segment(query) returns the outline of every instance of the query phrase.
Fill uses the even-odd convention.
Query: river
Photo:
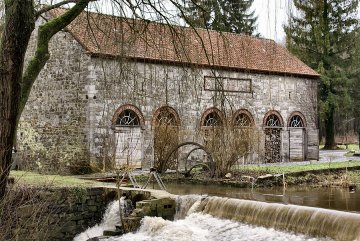
[[[251,240],[351,240],[360,240],[360,201],[359,192],[351,193],[346,189],[337,189],[289,188],[285,190],[276,188],[272,189],[247,189],[227,187],[212,185],[166,185],[170,193],[181,195],[177,201],[177,214],[174,221],[170,221],[157,217],[147,217],[143,218],[141,226],[138,232],[100,240],[113,241],[121,240],[128,241],[183,241],[187,240],[202,241]],[[118,223],[118,204],[114,202],[108,206],[107,210],[102,223],[88,230],[74,239],[76,241],[84,241],[88,238],[101,235],[103,230],[113,227]],[[208,194],[210,196],[205,198],[199,195],[187,195],[187,194]],[[229,197],[222,198],[216,196]]]
[[[250,200],[255,200],[259,201],[281,203],[315,207],[360,213],[360,190],[356,192],[351,192],[346,188],[320,188],[298,187],[290,187],[284,190],[282,187],[266,188],[241,188],[227,187],[216,185],[172,184],[167,184],[166,187],[168,192],[179,195],[198,194],[200,195],[205,194],[212,196],[227,197]]]

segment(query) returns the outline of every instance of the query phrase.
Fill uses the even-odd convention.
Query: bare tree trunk
[[[34,9],[32,0],[9,0],[5,2],[5,23],[0,50],[0,163],[0,199],[4,196],[7,183],[7,178],[11,167],[12,149],[14,143],[16,128],[16,122],[19,111],[19,103],[21,95],[23,66],[24,62],[25,54],[31,34],[34,28]]]
[[[23,75],[23,68],[25,55],[30,37],[35,25],[35,21],[38,16],[39,12],[35,12],[33,0],[7,0],[5,6],[5,25],[0,50],[0,149],[0,159],[1,163],[0,170],[0,199],[4,194],[11,165],[11,158],[16,132],[17,124],[29,96],[32,86],[41,70],[43,68],[50,56],[48,45],[51,38],[58,32],[74,20],[84,9],[91,0],[83,0],[73,1],[77,3],[62,15],[47,22],[39,27],[39,31],[37,45],[34,57],[30,60],[26,69]],[[44,11],[54,8],[58,5],[54,4],[48,8],[46,6]]]
[[[335,107],[331,106],[328,111],[328,113],[326,113],[325,128],[326,133],[325,134],[325,144],[324,149],[335,149],[336,147],[335,139],[334,124],[334,108]]]

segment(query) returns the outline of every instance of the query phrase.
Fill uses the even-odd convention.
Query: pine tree
[[[335,111],[342,107],[344,100],[349,100],[347,90],[349,82],[349,67],[353,58],[352,49],[355,44],[355,29],[357,28],[358,22],[356,15],[358,0],[293,0],[294,4],[297,10],[297,14],[290,17],[289,24],[285,28],[287,39],[287,46],[290,51],[296,55],[312,68],[317,70],[321,74],[321,79],[319,85],[319,96],[320,102],[321,120],[324,125],[325,133],[325,149],[331,149],[336,148],[334,128],[334,117]]]
[[[184,6],[181,10],[183,14],[181,17],[189,24],[194,27],[204,28],[221,31],[246,34],[247,35],[253,35],[256,28],[256,23],[257,17],[254,16],[254,11],[248,12],[254,0],[186,0]]]
[[[354,120],[354,131],[359,134],[359,141],[360,139],[360,44],[355,44],[353,49],[354,59],[352,63],[351,69],[352,68],[351,74],[352,72],[351,84],[349,90],[349,91],[351,98],[351,116]],[[356,43],[360,43],[360,28],[356,33]],[[360,141],[359,144],[360,146]]]

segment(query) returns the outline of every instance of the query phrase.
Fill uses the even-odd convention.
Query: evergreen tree
[[[325,132],[325,149],[331,149],[336,148],[334,128],[334,117],[335,111],[343,107],[349,98],[347,89],[349,85],[349,72],[353,55],[352,47],[356,44],[355,34],[358,23],[356,15],[358,0],[293,0],[294,4],[297,10],[296,15],[290,16],[289,24],[285,28],[288,49],[311,67],[319,72],[321,76],[319,87],[320,110],[321,122],[324,126]]]
[[[351,74],[352,72],[351,84],[349,90],[349,91],[351,98],[351,116],[354,120],[354,131],[359,134],[359,140],[360,138],[360,43],[360,28],[356,33],[356,43],[359,43],[354,45],[353,53],[355,58],[354,59],[351,67],[352,69]],[[359,144],[360,146],[360,141]]]
[[[184,5],[181,10],[183,14],[182,16],[186,22],[192,26],[227,32],[240,33],[248,35],[253,35],[256,28],[256,23],[257,17],[254,16],[254,11],[248,12],[254,0],[186,0]]]

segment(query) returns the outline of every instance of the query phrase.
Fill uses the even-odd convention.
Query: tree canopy
[[[188,23],[195,27],[205,28],[220,31],[230,32],[249,35],[253,35],[256,29],[256,23],[257,17],[254,16],[254,11],[249,10],[254,0],[188,0],[183,7],[179,8],[182,12],[181,17]]]
[[[336,148],[334,128],[334,116],[337,109],[346,107],[350,102],[348,90],[352,71],[350,67],[355,56],[353,46],[356,46],[356,30],[358,26],[357,12],[358,0],[351,0],[347,1],[339,0],[293,0],[297,11],[291,16],[288,24],[285,28],[288,49],[303,61],[321,74],[321,78],[319,86],[320,113],[321,119],[325,132],[325,148],[331,149]]]

